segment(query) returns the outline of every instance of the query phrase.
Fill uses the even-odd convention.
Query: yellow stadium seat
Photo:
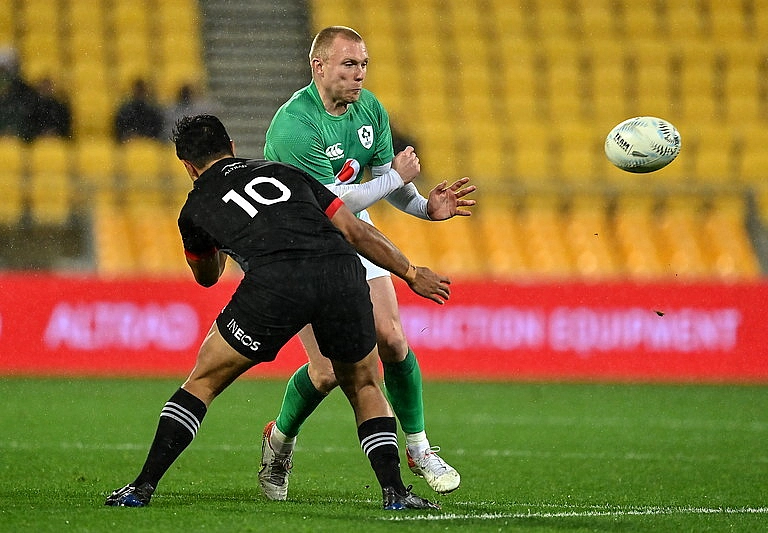
[[[603,40],[611,37],[615,35],[616,27],[616,18],[614,13],[614,9],[609,0],[582,0],[577,3],[582,37],[588,41],[595,39]]]
[[[740,135],[740,157],[737,174],[742,183],[757,185],[764,184],[768,175],[768,150],[765,149],[768,144],[768,130],[761,122],[742,125]]]
[[[340,25],[355,26],[349,20],[349,13],[355,13],[356,8],[353,2],[346,0],[335,0],[331,1],[323,0],[312,0],[310,6],[311,21],[314,34],[323,28],[334,25]],[[382,10],[385,14],[391,10],[381,5]],[[376,4],[382,4],[381,1]]]
[[[489,197],[483,200],[480,208],[476,210],[472,217],[480,227],[476,237],[482,241],[485,252],[484,259],[486,263],[485,269],[486,275],[494,279],[516,279],[528,277],[531,273],[526,263],[524,251],[525,234],[521,231],[514,204],[510,202],[496,201]]]
[[[73,75],[72,70],[81,64],[96,64],[103,65],[105,70],[108,59],[108,48],[106,40],[103,33],[92,30],[85,31],[73,31],[69,36],[67,43],[69,58],[67,73],[70,80]]]
[[[529,14],[535,33],[544,41],[551,39],[559,40],[563,38],[572,39],[578,35],[577,21],[571,8],[572,3],[568,0],[535,0],[531,5],[531,10]]]
[[[746,206],[743,198],[735,195],[719,195],[714,198],[712,207],[706,215],[702,229],[703,233],[702,237],[708,245],[704,248],[710,256],[713,272],[717,276],[724,279],[757,279],[760,275],[760,267],[746,227]]]
[[[658,232],[655,222],[655,200],[650,196],[643,194],[624,193],[617,199],[614,217],[614,225],[618,248],[621,255],[623,267],[627,274],[637,279],[658,279],[665,275],[666,271],[657,241]]]
[[[113,43],[115,62],[113,70],[116,77],[117,90],[122,93],[128,92],[133,82],[137,79],[151,80],[154,73],[152,57],[152,42],[146,33],[125,30],[116,35]]]
[[[555,153],[558,154],[557,160],[558,166],[557,177],[566,182],[578,185],[597,181],[600,177],[597,164],[599,160],[604,159],[604,132],[597,130],[592,122],[572,120],[560,124],[554,133],[556,137],[556,143]]]
[[[163,188],[164,180],[166,176],[166,165],[167,159],[164,154],[166,148],[161,142],[145,138],[134,138],[122,144],[119,148],[121,170],[125,179],[126,190],[136,192],[155,191]]]
[[[736,125],[752,120],[760,115],[764,104],[761,94],[763,81],[757,62],[753,65],[730,65],[724,75],[723,87],[725,118],[728,123]]]
[[[516,48],[517,52],[511,52],[499,74],[502,78],[501,85],[505,99],[512,115],[519,120],[528,120],[538,117],[544,104],[537,94],[538,75],[534,67],[534,54],[529,50],[521,50]]]
[[[525,233],[525,252],[528,264],[533,275],[537,277],[549,278],[553,277],[560,278],[574,275],[574,270],[567,246],[564,240],[564,231],[560,204],[557,198],[544,194],[541,195],[529,195],[525,201],[525,205],[520,214],[520,223]]]
[[[89,190],[111,190],[115,185],[115,176],[117,164],[117,148],[112,138],[100,137],[96,138],[79,140],[74,149],[74,173]]]
[[[105,0],[67,0],[65,9],[70,32],[90,32],[103,33],[106,24],[105,15]]]
[[[374,224],[398,246],[411,260],[415,264],[437,264],[434,260],[429,242],[429,231],[434,223],[417,220],[410,216],[400,212],[391,206],[379,203],[373,206],[371,213]]]
[[[17,13],[20,19],[21,24],[25,31],[36,33],[38,30],[51,32],[58,29],[61,7],[60,0],[26,0],[18,3],[18,9]]]
[[[496,37],[502,44],[507,38],[515,39],[519,39],[523,37],[526,30],[527,18],[527,14],[519,1],[503,0],[492,0],[490,10],[492,14],[488,22],[495,26]]]
[[[681,280],[703,278],[711,274],[711,269],[703,252],[700,232],[703,206],[701,200],[694,196],[684,195],[673,195],[666,198],[660,213],[658,228],[661,236],[663,254],[670,273]]]
[[[473,238],[471,222],[463,217],[457,217],[451,220],[429,223],[425,230],[427,234],[432,256],[438,265],[449,275],[465,277],[478,277],[482,275],[484,267],[484,261],[481,251],[478,247],[477,239]],[[417,224],[424,225],[421,221],[413,221]]]
[[[59,225],[65,223],[71,213],[73,194],[73,190],[70,178],[70,143],[60,138],[50,137],[36,139],[29,147],[28,169],[30,184],[31,214],[34,221],[40,224]]]
[[[606,215],[606,209],[605,200],[600,196],[593,194],[580,194],[571,199],[569,211],[565,221],[565,237],[570,249],[570,254],[573,259],[575,270],[579,277],[591,279],[603,279],[615,277],[620,273],[620,268],[614,255],[615,245],[611,224]]]
[[[552,158],[553,148],[551,130],[547,125],[537,122],[524,123],[518,122],[510,129],[514,129],[514,143],[510,176],[517,181],[537,185],[556,179],[556,161]]]
[[[714,89],[719,81],[717,66],[714,52],[711,46],[694,42],[680,45],[679,49],[682,53],[682,59],[679,92],[681,96],[681,106],[680,113],[683,118],[692,122],[699,120],[703,117],[716,117],[721,110],[720,103]]]
[[[94,230],[96,265],[99,275],[108,277],[121,276],[133,273],[136,269],[136,260],[133,252],[131,238],[131,227],[122,208],[117,206],[113,201],[96,202],[94,209],[94,222],[92,226]]]
[[[21,57],[20,62],[23,75],[28,81],[35,81],[45,78],[51,78],[55,80],[61,80],[64,73],[63,65],[61,39],[55,27],[43,30],[25,33],[21,38],[19,49]]]
[[[665,13],[664,18],[667,32],[666,35],[677,43],[689,43],[692,41],[698,41],[704,39],[704,14],[702,13],[700,0],[676,0],[672,2],[665,2]]]
[[[2,161],[2,168],[0,168],[0,189],[2,193],[0,197],[0,225],[12,225],[18,223],[24,211],[24,174],[25,146],[19,138],[8,136],[0,136],[0,161]]]
[[[725,40],[734,40],[745,41],[749,39],[747,28],[748,26],[743,7],[740,3],[723,1],[709,1],[707,5],[707,11],[709,16],[707,22],[710,37],[716,41]]]
[[[588,108],[595,122],[605,121],[609,124],[619,122],[628,117],[627,78],[626,59],[625,55],[621,50],[617,51],[613,50],[614,43],[601,39],[593,39],[586,48],[588,69],[586,71],[585,84]]]
[[[615,4],[617,15],[621,21],[620,26],[620,34],[626,39],[632,40],[637,39],[644,40],[650,35],[657,35],[660,28],[661,21],[655,3],[648,1],[626,0],[618,0]]]
[[[7,45],[14,42],[15,35],[16,17],[15,5],[11,2],[0,2],[0,45]]]
[[[29,148],[29,157],[28,161],[30,174],[35,175],[35,174],[56,173],[69,174],[70,168],[70,154],[71,146],[69,142],[59,137],[41,137],[32,142]]]
[[[155,12],[150,7],[148,0],[112,0],[112,4],[110,12],[113,28],[117,35],[129,31],[147,35],[149,34],[150,20],[151,14]]]
[[[686,149],[693,162],[693,175],[700,181],[726,184],[733,181],[736,162],[733,158],[735,148],[733,134],[731,128],[724,128],[720,123],[702,122],[687,130],[688,137],[682,141],[687,144]]]
[[[114,138],[114,129],[113,124],[116,111],[116,103],[110,91],[95,86],[91,88],[84,88],[71,94],[71,100],[73,120],[73,130],[77,138],[88,138],[99,137]]]
[[[73,190],[69,176],[54,170],[44,174],[30,174],[30,213],[34,222],[41,225],[62,225],[67,222],[72,212]]]

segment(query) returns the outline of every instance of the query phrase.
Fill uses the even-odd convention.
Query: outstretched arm
[[[364,183],[346,184],[335,184],[327,186],[331,191],[342,199],[347,207],[353,212],[357,213],[405,186],[415,189],[414,185],[409,185],[418,174],[420,170],[420,163],[412,147],[409,146],[395,157],[390,163],[372,168],[373,179]],[[359,168],[354,172],[360,172]]]
[[[358,251],[362,255],[379,266],[388,270],[404,280],[414,292],[439,304],[443,304],[450,296],[450,280],[433,272],[428,267],[419,267],[412,265],[406,256],[383,234],[373,226],[357,218],[347,207],[342,205],[331,218],[332,222],[340,229],[347,239]]]

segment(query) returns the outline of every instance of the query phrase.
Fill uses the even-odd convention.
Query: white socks
[[[427,439],[425,431],[413,434],[406,434],[406,446],[408,451],[412,457],[417,456],[419,457],[423,455],[430,449],[430,445]]]
[[[280,454],[288,453],[293,450],[296,439],[296,437],[288,437],[280,431],[276,424],[273,427],[270,437],[270,443],[275,453]]]

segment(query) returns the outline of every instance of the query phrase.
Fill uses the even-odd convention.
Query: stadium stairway
[[[306,55],[311,38],[307,31],[307,7],[304,1],[275,2],[270,0],[201,0],[200,5],[203,21],[203,39],[210,89],[216,100],[222,104],[221,118],[227,124],[239,154],[251,157],[262,157],[265,133],[274,112],[294,91],[308,83],[310,76]]]

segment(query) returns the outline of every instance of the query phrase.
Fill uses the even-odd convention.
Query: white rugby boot
[[[271,500],[286,500],[288,489],[288,480],[292,467],[292,462],[293,446],[287,452],[281,453],[277,453],[273,448],[270,439],[272,431],[275,426],[275,421],[271,421],[264,428],[262,443],[262,451],[261,466],[258,475],[260,485],[266,497]]]
[[[456,469],[445,462],[437,453],[440,449],[437,445],[427,449],[424,453],[418,456],[412,456],[406,447],[406,454],[410,470],[416,475],[424,478],[425,480],[434,491],[441,494],[447,494],[457,489],[460,484],[460,476]]]

